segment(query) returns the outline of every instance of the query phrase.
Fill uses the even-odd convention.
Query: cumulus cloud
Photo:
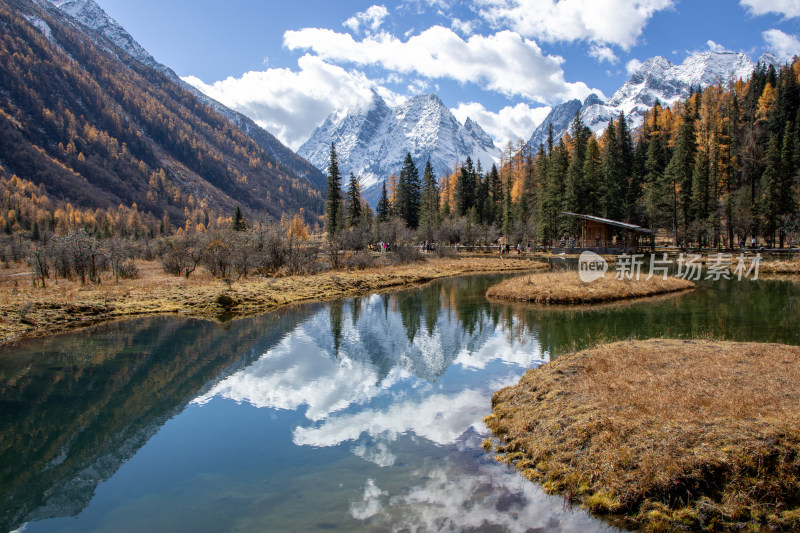
[[[674,0],[492,0],[483,0],[480,11],[483,17],[496,26],[510,27],[524,36],[537,38],[548,42],[565,41],[584,41],[616,45],[628,49],[636,43],[646,25],[656,12],[672,7]]]
[[[303,406],[307,407],[305,417],[312,421],[324,419],[332,413],[381,394],[380,379],[376,369],[371,365],[345,358],[337,359],[330,357],[326,351],[320,349],[315,339],[302,330],[296,330],[252,365],[235,373],[219,383],[207,393],[193,401],[203,405],[215,397],[225,398],[263,408],[295,410]]]
[[[599,63],[606,62],[613,64],[617,63],[619,60],[613,51],[609,46],[603,45],[594,44],[590,46],[589,53],[590,56],[598,60]]]
[[[363,12],[360,12],[346,20],[343,25],[356,33],[360,33],[362,27],[369,32],[375,32],[379,29],[383,22],[388,16],[388,11],[386,7],[382,5],[373,5]]]
[[[777,56],[780,60],[785,61],[789,60],[800,52],[800,41],[796,36],[787,34],[780,30],[776,29],[770,29],[763,32],[762,35],[766,44],[766,48]]]
[[[409,93],[414,94],[421,94],[427,92],[430,87],[430,83],[426,80],[422,79],[416,79],[407,86]]]
[[[348,70],[328,63],[317,57],[307,54],[298,60],[299,70],[279,68],[248,72],[237,78],[232,77],[209,84],[193,76],[186,76],[183,80],[209,96],[229,107],[244,114],[275,135],[292,149],[297,150],[317,126],[333,111],[366,105],[372,101],[371,90],[375,84],[361,72]],[[382,96],[389,92],[384,90]]]
[[[284,45],[291,50],[310,50],[324,60],[380,67],[403,74],[415,74],[431,78],[448,78],[464,83],[470,82],[508,96],[522,96],[537,102],[544,103],[572,98],[583,98],[592,92],[586,84],[566,82],[562,67],[563,59],[558,56],[546,56],[535,41],[524,39],[516,32],[504,31],[488,36],[476,35],[464,40],[449,28],[434,26],[419,34],[402,41],[386,33],[367,37],[358,42],[349,34],[335,32],[329,29],[309,28],[284,33]]]
[[[764,15],[770,13],[780,14],[787,18],[791,18],[800,17],[800,3],[796,0],[740,0],[740,4],[747,9],[752,15]]]
[[[402,434],[411,433],[440,445],[453,444],[472,426],[482,433],[487,431],[481,419],[487,414],[490,391],[483,391],[467,389],[455,395],[434,394],[421,399],[410,399],[403,401],[397,401],[385,410],[365,409],[352,414],[331,415],[318,427],[297,427],[293,433],[293,444],[322,447],[335,446],[348,441],[356,441],[363,435],[373,438],[380,438],[386,441],[394,441]]]
[[[451,22],[451,28],[456,31],[465,36],[469,36],[473,34],[475,27],[475,23],[471,21],[463,21],[458,18],[453,18]]]
[[[626,70],[629,75],[631,75],[637,71],[642,65],[643,63],[640,61],[636,59],[632,59],[626,63]]]
[[[729,51],[728,50],[728,49],[722,45],[717,43],[716,42],[712,40],[708,40],[707,43],[708,46],[711,51],[720,53]]]
[[[450,110],[458,120],[464,123],[468,117],[477,122],[493,139],[497,147],[504,148],[508,142],[515,143],[520,139],[527,140],[535,129],[544,119],[551,109],[549,106],[537,107],[531,107],[524,103],[520,103],[514,106],[507,106],[495,113],[486,109],[482,104],[475,102],[462,103]]]
[[[402,489],[396,495],[381,489],[373,479],[367,479],[362,497],[350,504],[350,515],[359,520],[370,520],[370,526],[377,530],[398,531],[471,531],[488,529],[520,533],[543,530],[570,533],[590,531],[599,533],[617,530],[577,508],[565,504],[561,497],[545,494],[539,486],[525,481],[519,473],[495,461],[485,463],[473,470],[460,469],[454,461],[445,459],[435,467],[426,471],[421,483]]]

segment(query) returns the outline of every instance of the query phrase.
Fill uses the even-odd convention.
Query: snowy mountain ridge
[[[191,93],[202,103],[212,108],[242,130],[282,166],[293,171],[296,175],[309,181],[321,189],[324,185],[324,176],[312,165],[298,156],[269,132],[244,115],[225,106],[184,81],[170,68],[160,63],[145,49],[120,25],[112,18],[93,0],[35,0],[42,7],[54,6],[60,11],[111,43],[130,58],[159,72]],[[116,50],[103,44],[103,40],[94,40],[108,52],[122,60]],[[52,40],[45,22],[34,21],[35,25]]]
[[[644,114],[658,101],[663,105],[670,105],[689,96],[692,89],[708,87],[715,84],[748,78],[757,66],[745,53],[706,51],[693,54],[677,65],[660,56],[652,57],[640,65],[626,82],[606,102],[593,93],[581,104],[578,99],[556,105],[543,123],[537,127],[528,143],[534,152],[546,140],[549,124],[553,125],[554,139],[558,139],[567,132],[576,112],[580,113],[583,122],[598,134],[603,131],[611,119],[616,119],[623,111],[631,128],[638,128],[642,123]],[[765,53],[757,64],[777,64],[775,57]]]
[[[163,72],[170,70],[155,60],[128,32],[113,19],[97,4],[92,0],[50,0],[52,4],[60,10],[91,29],[103,35],[128,55],[141,63]]]
[[[449,174],[454,166],[470,157],[487,169],[500,158],[501,153],[487,133],[475,121],[468,119],[462,126],[436,94],[414,96],[393,109],[375,91],[369,108],[334,112],[313,132],[311,136],[298,150],[299,154],[324,171],[328,166],[331,143],[335,144],[341,174],[346,177],[351,172],[359,177],[364,195],[371,205],[376,205],[381,190],[380,185],[391,173],[399,173],[406,154],[410,153],[420,171],[429,160],[437,176]]]

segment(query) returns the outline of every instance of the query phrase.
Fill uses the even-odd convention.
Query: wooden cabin
[[[562,215],[581,219],[581,232],[580,239],[576,244],[579,249],[598,249],[610,253],[620,253],[637,250],[645,247],[653,249],[655,235],[652,230],[636,225],[589,215],[585,215],[568,212],[563,212]]]

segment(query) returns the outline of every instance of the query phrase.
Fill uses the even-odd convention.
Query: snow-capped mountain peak
[[[130,56],[144,64],[162,71],[167,70],[164,66],[156,61],[130,34],[104,11],[94,0],[50,0],[58,9],[69,15],[91,29],[103,35]]]
[[[284,168],[293,172],[299,177],[304,178],[319,188],[324,185],[324,176],[313,166],[298,156],[270,133],[242,114],[228,108],[182,80],[168,67],[160,63],[146,50],[119,24],[112,18],[93,0],[33,0],[36,4],[45,9],[54,10],[79,23],[82,30],[92,37],[96,44],[125,63],[132,59],[161,73],[193,94],[198,100],[214,109],[238,127],[271,156]],[[33,20],[30,22],[49,38],[53,40],[45,21]]]
[[[494,143],[492,139],[479,124],[468,117],[463,125],[466,131],[470,133],[472,137],[479,141],[484,148],[488,148],[494,146]]]
[[[575,100],[558,105],[537,129],[529,142],[532,148],[536,149],[546,136],[549,125],[553,124],[554,138],[558,139],[567,131],[577,109],[584,123],[597,133],[602,132],[611,119],[615,119],[623,111],[631,129],[640,126],[645,112],[654,106],[657,100],[663,105],[669,105],[690,95],[691,90],[748,78],[756,66],[748,56],[742,53],[723,51],[706,51],[690,55],[679,66],[660,56],[649,58],[634,71],[630,79],[605,102],[595,95],[590,95],[582,104]],[[765,64],[777,62],[774,56],[766,54],[758,61]]]
[[[331,113],[297,152],[323,170],[327,167],[331,143],[335,144],[341,174],[346,175],[352,172],[359,177],[366,198],[373,206],[377,202],[381,184],[391,173],[399,173],[407,152],[419,167],[430,161],[435,173],[440,176],[449,173],[455,164],[462,162],[469,157],[488,168],[500,157],[500,152],[494,145],[490,136],[473,120],[469,118],[462,126],[436,93],[413,96],[393,109],[374,91],[371,106]]]

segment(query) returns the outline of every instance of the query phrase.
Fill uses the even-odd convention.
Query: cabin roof
[[[570,216],[584,220],[597,222],[599,223],[608,225],[639,233],[652,234],[654,231],[637,225],[627,223],[604,218],[588,215],[579,214],[570,212],[562,212],[563,215]]]

